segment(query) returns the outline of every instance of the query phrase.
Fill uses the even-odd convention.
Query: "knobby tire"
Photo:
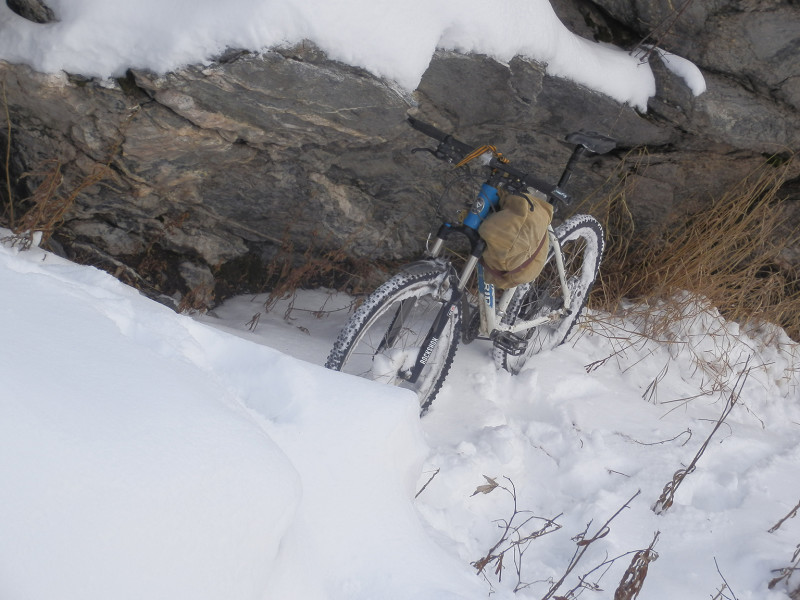
[[[409,388],[416,392],[419,399],[421,415],[428,410],[440,389],[451,367],[456,352],[461,324],[460,306],[456,304],[450,311],[445,328],[415,384],[411,384],[398,375],[402,372],[408,370],[414,362],[433,321],[452,291],[452,283],[448,274],[440,270],[432,270],[427,272],[403,273],[396,275],[374,291],[352,315],[338,337],[326,362],[327,368],[346,372],[384,383]]]

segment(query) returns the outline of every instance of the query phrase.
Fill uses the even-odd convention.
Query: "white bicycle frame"
[[[507,288],[497,300],[494,285],[485,282],[482,275],[483,271],[475,257],[470,257],[459,276],[459,287],[463,292],[476,266],[478,270],[478,294],[482,300],[479,302],[480,318],[479,336],[488,337],[494,332],[517,334],[563,317],[570,313],[570,292],[568,288],[565,273],[563,256],[560,244],[551,225],[547,229],[551,252],[554,257],[563,297],[563,306],[547,315],[530,320],[519,320],[512,324],[502,323],[517,287]],[[431,249],[430,255],[435,258],[440,252],[443,246],[443,241],[438,239]]]
[[[548,226],[548,236],[559,276],[564,303],[562,308],[547,315],[530,320],[518,320],[511,324],[502,322],[518,286],[504,290],[500,298],[496,300],[495,285],[483,282],[482,271],[479,267],[479,292],[482,286],[480,307],[481,323],[479,335],[488,336],[495,331],[517,334],[560,318],[569,313],[570,309],[570,294],[567,286],[565,274],[563,256],[560,245],[556,237],[552,226]]]

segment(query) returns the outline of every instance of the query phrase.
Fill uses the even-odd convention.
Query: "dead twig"
[[[416,492],[415,498],[419,497],[420,495],[428,486],[439,473],[441,469],[437,468],[428,480],[417,493]]]
[[[672,438],[667,439],[656,442],[647,443],[639,441],[628,436],[623,436],[637,444],[645,446],[650,446],[659,445],[671,442],[676,440],[687,433],[688,435],[687,439],[680,446],[685,446],[692,437],[692,433],[691,429],[687,428],[687,429],[678,434]]]
[[[800,544],[798,544],[789,565],[780,569],[776,569],[771,572],[778,573],[779,574],[768,583],[768,589],[772,589],[779,583],[784,580],[787,582],[796,571],[800,570]]]
[[[671,481],[666,484],[659,498],[651,509],[657,514],[663,514],[673,505],[675,493],[685,477],[694,471],[697,463],[705,451],[712,438],[722,425],[736,404],[749,374],[749,364],[750,358],[749,356],[734,385],[724,409],[711,432],[687,467],[676,471]]]
[[[729,590],[732,596],[730,600],[737,600],[735,594],[731,588],[728,582],[722,573],[717,562],[716,558],[714,558],[714,561],[716,569],[723,582],[723,584],[719,591],[719,594],[722,594],[725,589]],[[727,598],[727,596],[724,597]]]
[[[597,541],[607,536],[610,532],[609,524],[626,508],[629,508],[630,503],[642,492],[639,490],[610,517],[597,531],[592,537],[586,537],[592,522],[586,525],[586,529],[575,538],[577,546],[575,551],[565,571],[561,577],[557,582],[553,583],[547,593],[543,596],[541,600],[549,600],[555,596],[555,594],[579,563],[591,545]]]
[[[645,401],[657,404],[657,390],[659,382],[667,375],[669,368],[669,363],[666,363],[665,365],[659,373],[648,386],[642,396]]]
[[[789,513],[777,522],[773,527],[768,530],[769,533],[773,533],[779,529],[785,521],[795,517],[800,509],[800,500],[789,512]]]
[[[641,590],[649,568],[649,564],[657,560],[658,555],[653,549],[661,532],[656,532],[652,541],[647,549],[637,551],[632,559],[630,564],[623,576],[614,594],[614,600],[635,600],[638,596]]]
[[[484,573],[488,566],[494,564],[494,573],[501,582],[505,556],[511,551],[517,578],[517,582],[514,591],[518,591],[530,585],[522,582],[522,575],[523,555],[532,541],[558,530],[563,527],[555,521],[562,515],[551,518],[545,518],[532,515],[529,511],[522,511],[518,510],[516,489],[513,483],[508,477],[504,477],[509,483],[509,487],[499,484],[496,479],[484,476],[487,483],[477,487],[472,496],[479,494],[488,494],[499,488],[505,491],[511,496],[513,503],[512,515],[507,519],[502,519],[497,521],[502,532],[498,540],[483,557],[471,563],[479,575]],[[540,527],[526,530],[526,526],[535,521],[544,522]]]
[[[693,1],[694,0],[686,0],[682,6],[677,10],[675,10],[670,0],[669,5],[672,9],[672,13],[660,21],[629,53],[638,57],[641,62],[646,62],[648,58],[665,37],[669,34],[679,19]],[[647,49],[642,55],[638,52],[643,48]],[[653,41],[648,43],[649,39]]]
[[[257,327],[261,317],[262,312],[256,312],[252,317],[245,325],[251,332],[255,331]]]

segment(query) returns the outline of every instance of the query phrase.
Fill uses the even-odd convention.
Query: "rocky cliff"
[[[163,76],[134,70],[114,81],[98,81],[74,75],[44,75],[24,66],[0,62],[0,70],[11,127],[10,181],[13,197],[26,198],[57,169],[62,196],[73,202],[53,242],[69,256],[107,268],[151,294],[178,298],[194,289],[199,303],[212,301],[208,291],[214,286],[218,297],[264,285],[268,266],[286,260],[298,266],[311,255],[335,250],[352,263],[401,260],[417,255],[435,221],[435,203],[450,173],[428,155],[408,152],[428,141],[405,124],[406,114],[416,114],[470,142],[496,144],[508,157],[555,180],[570,152],[560,141],[570,131],[586,127],[618,139],[615,153],[586,162],[573,178],[572,192],[579,198],[625,177],[631,187],[626,199],[638,226],[645,228],[669,220],[716,195],[772,155],[784,160],[800,146],[800,6],[795,0],[694,0],[680,5],[659,0],[559,0],[553,4],[565,24],[582,36],[633,48],[643,39],[692,60],[703,72],[709,89],[695,98],[681,80],[651,55],[658,91],[644,114],[565,80],[546,75],[543,66],[519,57],[504,65],[483,56],[441,52],[435,55],[416,92],[406,93],[360,69],[329,60],[310,43],[256,54],[232,50],[208,66],[193,66]],[[53,18],[39,0],[14,0],[12,8],[34,20]],[[786,184],[786,201],[800,214],[797,181]],[[4,148],[10,137],[3,126],[0,141]]]

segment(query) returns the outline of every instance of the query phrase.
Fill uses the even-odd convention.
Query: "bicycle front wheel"
[[[327,360],[326,367],[356,375],[380,382],[412,389],[419,398],[421,415],[427,411],[441,387],[452,364],[456,350],[461,322],[460,308],[457,303],[449,309],[443,331],[433,347],[426,349],[427,359],[418,379],[413,385],[406,378],[419,355],[426,338],[442,308],[451,297],[452,285],[447,272],[431,270],[420,272],[398,274],[376,289],[353,314],[339,335]]]
[[[563,254],[565,276],[570,298],[570,313],[519,334],[527,341],[526,350],[516,357],[496,345],[493,351],[496,365],[514,374],[518,374],[529,357],[561,345],[571,333],[587,302],[589,294],[598,274],[604,248],[604,239],[602,227],[598,221],[589,215],[578,215],[566,221],[554,230]],[[563,306],[563,294],[554,253],[551,247],[544,268],[533,282],[518,287],[502,323],[511,324],[521,319],[531,320],[552,314]]]

